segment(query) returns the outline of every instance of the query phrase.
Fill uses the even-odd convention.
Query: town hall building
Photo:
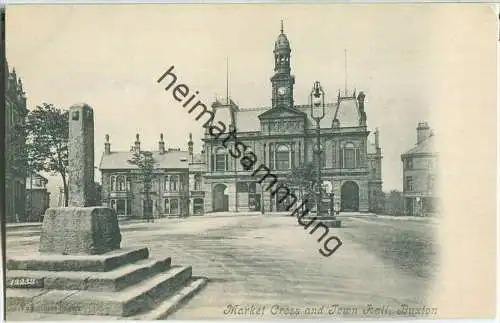
[[[258,164],[264,164],[281,180],[285,180],[292,170],[312,162],[316,163],[316,123],[310,115],[311,106],[296,104],[294,94],[295,77],[291,73],[290,63],[291,55],[290,43],[282,28],[274,46],[274,73],[271,78],[272,88],[272,98],[270,107],[247,109],[240,108],[233,100],[229,99],[224,102],[217,100],[212,104],[212,110],[215,115],[214,119],[227,125],[229,129],[235,129],[239,140],[249,147],[245,153],[253,153],[258,159]],[[338,95],[337,102],[326,103],[324,118],[320,122],[321,175],[323,180],[330,182],[334,200],[340,207],[342,211],[358,211],[362,212],[375,211],[381,207],[382,184],[381,173],[381,152],[378,129],[373,133],[374,143],[369,140],[370,133],[367,129],[367,120],[364,101],[365,95],[362,91],[356,95],[355,91],[351,94]],[[273,212],[285,211],[287,206],[279,195],[266,189],[265,183],[259,183],[259,177],[252,176],[253,169],[245,169],[237,158],[232,157],[220,138],[216,138],[207,131],[203,140],[204,144],[203,154],[206,167],[204,174],[204,187],[206,194],[204,207],[206,212],[228,211],[233,212],[256,211]]]

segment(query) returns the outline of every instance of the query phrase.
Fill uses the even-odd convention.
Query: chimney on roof
[[[136,140],[134,144],[134,151],[136,152],[140,152],[140,145],[139,134],[136,134]]]
[[[417,144],[421,143],[424,140],[430,136],[431,132],[431,130],[427,122],[420,122],[418,123],[417,132]]]
[[[109,155],[111,151],[110,150],[109,134],[106,134],[105,137],[105,154],[108,155]]]
[[[193,153],[193,148],[192,133],[189,134],[188,148],[189,156],[191,160],[192,163],[193,161],[194,156]]]
[[[165,143],[163,139],[163,133],[160,133],[159,149],[159,153],[162,154],[166,153],[165,152]]]

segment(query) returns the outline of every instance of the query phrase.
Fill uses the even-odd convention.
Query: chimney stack
[[[188,150],[191,161],[192,163],[194,158],[193,153],[193,148],[192,133],[189,134]]]
[[[136,140],[134,144],[134,149],[137,153],[138,152],[140,151],[140,147],[139,134],[136,134]]]
[[[159,146],[159,150],[160,154],[164,154],[165,152],[165,144],[163,140],[163,133],[161,133],[160,136]]]
[[[427,122],[420,122],[418,123],[417,132],[417,144],[421,143],[421,142],[429,137],[431,133],[431,130]]]
[[[110,149],[109,134],[106,134],[105,137],[105,154],[108,155],[110,154]]]
[[[379,141],[379,128],[376,128],[374,135],[375,137],[375,146],[378,150],[380,148]]]

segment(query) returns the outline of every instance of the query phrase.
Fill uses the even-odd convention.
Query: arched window
[[[202,188],[202,178],[200,174],[196,174],[194,177],[194,190],[201,190]]]
[[[126,179],[127,191],[130,191],[131,189],[131,180],[128,176]]]
[[[253,156],[255,155],[251,149],[247,149],[244,153],[243,156],[246,157],[244,161],[241,166],[245,170],[251,170],[253,169],[255,165],[253,164],[250,165],[250,161],[254,161],[255,157]],[[246,169],[242,166],[245,165],[245,167],[248,163],[248,166],[252,166],[251,168],[247,169]]]
[[[355,148],[355,147],[352,143],[348,143],[346,144],[345,144],[341,151],[341,162],[342,168],[356,168],[357,166],[359,150]]]
[[[289,145],[280,145],[276,147],[276,154],[275,152],[276,160],[276,169],[281,170],[289,169],[290,167],[290,150],[288,146]]]
[[[227,169],[227,157],[226,150],[223,148],[221,147],[216,150],[215,165],[215,171],[226,171]]]

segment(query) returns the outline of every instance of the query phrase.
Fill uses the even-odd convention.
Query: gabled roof
[[[435,141],[435,137],[432,133],[430,136],[423,140],[405,153],[401,155],[404,156],[411,155],[426,154],[436,154],[435,146],[434,145]]]
[[[153,151],[153,157],[157,163],[156,168],[161,169],[188,169],[189,155],[187,151],[170,150],[161,155],[159,151]],[[109,154],[103,154],[99,168],[100,170],[121,169],[126,170],[133,169],[137,169],[137,166],[128,162],[132,157],[133,153],[123,151],[113,152],[113,151]]]

